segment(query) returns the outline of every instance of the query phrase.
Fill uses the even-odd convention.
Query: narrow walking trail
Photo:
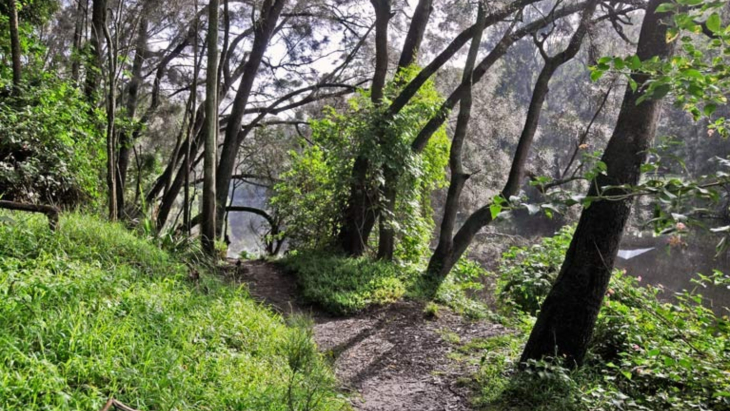
[[[435,411],[470,410],[470,388],[458,383],[459,378],[467,377],[476,370],[474,365],[449,359],[449,353],[456,349],[452,341],[458,336],[460,343],[467,343],[474,338],[485,338],[505,333],[506,329],[500,325],[479,321],[469,321],[446,310],[441,310],[437,318],[428,319],[424,316],[422,303],[406,301],[368,310],[350,317],[334,317],[314,307],[298,300],[295,279],[271,263],[256,261],[227,269],[227,274],[232,280],[247,284],[252,296],[286,315],[293,313],[309,314],[314,320],[315,340],[321,350],[332,358],[336,374],[344,390],[349,392],[353,409],[365,411],[388,411],[392,410]]]

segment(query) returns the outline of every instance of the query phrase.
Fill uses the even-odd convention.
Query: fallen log
[[[32,212],[45,214],[48,218],[51,231],[55,231],[57,227],[59,219],[60,210],[54,206],[46,205],[40,205],[21,203],[4,200],[0,200],[0,209],[6,209],[20,211]]]

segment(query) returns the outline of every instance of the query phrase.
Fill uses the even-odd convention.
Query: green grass
[[[352,258],[318,252],[297,252],[277,262],[296,276],[301,295],[308,301],[316,304],[335,315],[348,315],[372,306],[383,305],[407,298],[418,300],[427,300],[429,294],[420,267],[413,265],[400,265],[390,262],[372,260],[366,257]],[[466,291],[482,287],[477,278],[486,273],[475,263],[463,260],[455,268],[447,280],[442,283],[436,295],[435,301],[444,305],[461,314],[476,318],[481,318],[489,314],[486,305],[468,297]]]
[[[348,258],[312,252],[299,253],[281,260],[280,264],[286,269],[295,273],[303,297],[307,300],[318,304],[323,308],[335,314],[350,314],[372,305],[381,305],[396,301],[404,297],[408,289],[415,281],[417,274],[411,270],[397,267],[393,264],[380,261],[371,261],[366,258]]]
[[[4,213],[0,222],[0,410],[99,410],[110,395],[139,410],[235,410],[342,409],[344,403],[334,389],[335,380],[315,348],[309,327],[297,319],[295,326],[287,326],[280,317],[251,300],[244,289],[235,289],[205,274],[197,285],[187,280],[188,268],[180,261],[120,227],[88,216],[72,214],[61,218],[59,231],[51,234],[43,217]]]

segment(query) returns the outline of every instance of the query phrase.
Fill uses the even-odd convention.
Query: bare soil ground
[[[350,317],[334,317],[313,306],[298,300],[295,279],[272,264],[258,261],[245,263],[226,271],[229,278],[247,284],[252,296],[286,315],[291,313],[308,314],[313,317],[315,339],[321,350],[331,356],[336,374],[344,390],[350,392],[351,403],[356,410],[371,411],[409,410],[414,411],[443,411],[470,410],[470,389],[457,381],[462,377],[467,377],[475,371],[469,363],[453,361],[447,357],[456,347],[450,342],[457,336],[462,344],[474,338],[484,338],[506,333],[505,327],[487,322],[467,320],[446,310],[441,310],[437,318],[425,319],[422,303],[406,301],[368,310]]]

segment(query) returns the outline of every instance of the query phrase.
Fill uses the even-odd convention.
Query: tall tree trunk
[[[377,259],[389,261],[393,259],[395,248],[395,233],[392,222],[395,217],[397,196],[397,189],[400,173],[391,167],[384,165],[383,170],[384,183],[380,190],[382,194],[381,204],[379,206],[379,241]],[[398,64],[397,73],[411,65],[416,59],[430,16],[432,8],[432,0],[419,0],[415,10]],[[379,136],[383,149],[385,144],[383,134],[386,130],[382,130]],[[385,118],[381,120],[385,125],[389,119]],[[390,106],[386,116],[390,113]],[[402,78],[396,81],[403,82]]]
[[[106,25],[106,0],[92,0],[92,27],[90,41],[92,57],[92,61],[87,65],[85,85],[85,94],[88,101],[92,104],[96,104],[96,96],[100,83],[103,66],[103,57],[102,42]]]
[[[116,121],[116,82],[117,60],[117,43],[113,40],[106,23],[100,27],[107,44],[107,62],[108,66],[107,75],[107,89],[106,102],[107,126],[106,130],[107,148],[107,165],[108,205],[109,217],[110,221],[115,221],[118,219],[119,211],[117,207],[117,170],[116,153],[117,147],[115,121]],[[101,48],[101,42],[97,45]]]
[[[542,43],[538,42],[539,47],[545,61],[545,65],[541,71],[536,82],[525,122],[515,153],[510,170],[508,180],[501,193],[501,197],[508,199],[519,191],[521,184],[525,166],[535,134],[539,124],[540,117],[545,100],[549,92],[549,84],[550,80],[559,67],[574,57],[580,49],[582,42],[590,27],[592,16],[599,0],[589,0],[583,12],[580,23],[565,50],[551,58],[542,48]],[[493,221],[491,210],[491,205],[485,205],[469,216],[452,240],[447,240],[443,245],[440,243],[430,260],[427,272],[433,286],[438,287],[461,257],[471,243],[477,232]],[[447,197],[447,207],[445,211],[445,217],[454,215],[459,210],[448,207],[458,207],[458,198],[448,201]],[[469,87],[461,87],[467,95]],[[437,291],[435,287],[431,292]]]
[[[374,104],[379,105],[382,99],[387,74],[388,64],[388,25],[390,18],[390,0],[370,0],[375,10],[376,19],[375,24],[375,42],[376,54],[375,69],[372,82],[371,91],[371,99]]]
[[[399,60],[398,65],[399,69],[407,67],[414,63],[420,50],[421,43],[432,11],[432,0],[419,0],[414,12]]]
[[[256,24],[251,52],[245,64],[241,82],[235,97],[227,125],[219,164],[217,170],[217,193],[216,202],[219,209],[218,218],[216,224],[219,230],[223,227],[223,217],[231,179],[234,171],[237,154],[245,134],[241,132],[241,128],[246,107],[261,62],[268,47],[269,42],[285,4],[287,0],[265,0],[261,7],[260,17]]]
[[[464,69],[462,81],[466,88],[466,92],[460,102],[460,107],[455,130],[450,149],[449,165],[451,172],[450,182],[440,232],[438,245],[434,253],[434,258],[442,258],[450,254],[453,249],[453,231],[455,227],[461,192],[470,175],[464,172],[462,161],[462,149],[467,133],[471,114],[472,100],[472,73],[475,64],[484,27],[484,5],[480,2],[475,32],[471,43]]]
[[[522,37],[535,31],[558,18],[575,12],[584,8],[587,3],[578,3],[562,8],[556,12],[535,21],[514,32],[508,32],[483,61],[473,71],[471,82],[477,83],[488,69],[506,53],[511,45]],[[473,34],[474,25],[457,36],[442,54],[438,56],[411,81],[395,99],[385,114],[386,120],[397,114],[415,94],[420,86],[445,62],[443,58],[458,50]],[[397,197],[397,187],[398,174],[392,170],[384,170],[385,183],[381,190],[384,198],[381,205],[379,258],[386,259],[392,258],[395,243],[393,230],[383,217],[390,218],[394,216]],[[442,124],[446,119],[451,109],[470,91],[472,85],[460,84],[459,88],[452,93],[434,118],[428,122],[412,144],[413,151],[419,153],[424,149],[430,137]],[[513,3],[508,7],[485,17],[484,27],[491,26],[519,8],[535,1],[532,0],[523,0]],[[446,249],[442,247],[438,250],[438,255],[442,256]]]
[[[204,179],[203,186],[201,236],[203,250],[212,257],[215,253],[216,227],[216,172],[218,120],[218,106],[217,102],[218,82],[217,76],[218,72],[218,26],[219,4],[218,0],[211,0],[209,4],[208,33],[207,39],[208,47],[208,55],[206,77],[206,111],[204,131]]]
[[[7,4],[9,15],[10,36],[11,44],[12,65],[13,75],[13,94],[18,95],[21,81],[21,72],[22,68],[21,63],[21,50],[19,36],[17,5],[15,0],[8,0]]]
[[[147,52],[148,34],[148,21],[149,5],[154,3],[148,0],[143,7],[138,28],[138,35],[135,47],[135,56],[133,62],[131,73],[131,79],[127,91],[126,111],[128,119],[133,120],[136,115],[138,100],[139,88],[143,81],[142,70],[145,60]],[[120,133],[119,140],[119,147],[117,165],[117,208],[122,218],[126,216],[125,209],[125,193],[127,174],[132,146],[134,142],[132,137],[127,130]]]
[[[81,53],[84,29],[86,20],[86,16],[88,4],[88,0],[76,0],[78,1],[75,19],[75,25],[73,41],[72,68],[72,78],[77,86],[79,85],[81,60]]]
[[[614,262],[626,222],[629,217],[633,201],[628,199],[618,201],[598,200],[583,210],[579,223],[559,274],[543,305],[522,355],[521,361],[552,356],[561,358],[567,366],[576,366],[582,364],[609,281]],[[589,197],[602,194],[619,195],[626,191],[619,189],[603,190],[608,186],[635,185],[639,180],[641,173],[640,168],[646,158],[646,153],[654,136],[661,102],[654,100],[636,104],[642,92],[635,92],[627,88],[615,129],[602,158],[607,167],[607,175],[600,175],[592,182]],[[674,43],[668,44],[665,39],[667,26],[661,19],[669,16],[664,13],[656,13],[656,8],[665,0],[650,0],[642,27],[637,51],[637,55],[642,61],[656,57],[663,59],[671,55]],[[640,89],[647,79],[644,75],[633,75]]]
[[[191,171],[191,148],[192,140],[195,135],[198,79],[200,67],[200,63],[198,60],[198,36],[196,35],[194,39],[193,50],[193,56],[194,66],[192,83],[189,97],[190,103],[190,119],[185,146],[186,146],[185,158],[183,166],[185,171],[184,180],[183,217],[183,223],[186,228],[185,233],[189,238],[191,234],[190,226],[191,210],[190,183],[189,179]],[[196,15],[198,10],[198,0],[194,0],[194,4]],[[198,22],[196,19],[194,28],[197,34],[198,30]]]
[[[363,155],[358,155],[353,166],[349,199],[344,206],[342,226],[338,235],[339,247],[347,254],[353,256],[359,256],[363,254],[374,225],[378,213],[379,193],[377,187],[371,184],[368,177],[368,172],[371,166],[368,158]],[[376,56],[375,69],[371,86],[371,100],[374,105],[380,105],[382,100],[388,65],[388,25],[390,18],[390,0],[371,0],[376,15],[375,28],[376,32],[375,37]]]
[[[472,84],[478,83],[494,64],[506,54],[514,43],[526,36],[532,34],[558,20],[562,18],[585,9],[588,1],[565,6],[512,32],[506,33],[490,52],[474,69]],[[443,124],[447,119],[449,114],[463,96],[466,89],[461,83],[446,99],[437,112],[419,132],[411,146],[414,152],[419,153],[425,148],[430,138]],[[492,21],[488,18],[488,22]]]

